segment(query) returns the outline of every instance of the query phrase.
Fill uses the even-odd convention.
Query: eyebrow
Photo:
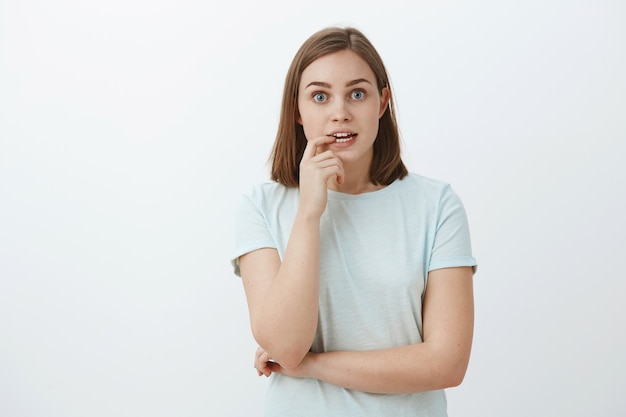
[[[325,88],[331,88],[331,86],[329,83],[318,81],[313,81],[306,86],[305,89],[310,87],[311,86],[317,86]],[[364,82],[369,84],[373,84],[368,80],[363,78],[360,78],[347,82],[345,86],[348,87]]]

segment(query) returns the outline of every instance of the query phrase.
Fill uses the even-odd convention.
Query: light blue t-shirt
[[[469,230],[465,212],[461,201],[448,184],[412,173],[378,191],[354,195],[329,190],[327,207],[321,219],[320,284],[318,329],[310,351],[365,350],[389,348],[422,342],[422,301],[429,271],[445,267],[476,266],[471,250]],[[270,379],[266,401],[266,417],[371,416],[419,416],[423,417],[446,416],[446,398],[443,390],[398,395],[366,393],[342,388],[318,380],[273,374]],[[274,183],[266,183],[256,187],[244,197],[237,211],[235,233],[235,249],[232,260],[235,274],[239,275],[238,256],[262,248],[276,248],[282,260],[299,203],[299,190]]]

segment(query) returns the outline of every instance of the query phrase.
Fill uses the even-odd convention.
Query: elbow
[[[266,351],[268,352],[272,360],[276,362],[286,369],[294,369],[298,367],[301,363],[305,357],[309,350],[295,349],[287,347],[270,346]]]
[[[253,328],[253,336],[258,345],[268,352],[272,360],[279,363],[283,367],[289,369],[297,368],[300,364],[310,349],[311,344],[302,343],[301,341],[283,337],[271,337],[266,333],[257,328]]]
[[[276,360],[283,368],[290,369],[294,369],[298,367],[306,355],[306,353],[303,355],[298,354],[295,352],[287,352],[279,358],[276,358]]]
[[[431,343],[429,351],[431,355],[432,375],[435,388],[443,389],[457,387],[464,381],[470,358],[470,344]]]
[[[445,388],[451,388],[459,386],[463,381],[465,376],[465,372],[464,370],[462,371],[458,370],[456,371],[452,371],[448,376],[445,386],[446,384]]]
[[[468,364],[467,358],[461,358],[441,357],[430,363],[433,365],[431,369],[431,380],[433,383],[432,389],[443,389],[457,387],[462,383],[465,377]]]
[[[458,363],[460,364],[452,365],[448,366],[445,372],[441,375],[442,377],[441,384],[443,388],[451,388],[459,386],[463,381],[465,377],[467,368],[467,363]]]

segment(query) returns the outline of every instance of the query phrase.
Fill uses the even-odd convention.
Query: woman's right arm
[[[308,141],[300,166],[300,202],[282,262],[275,248],[262,248],[241,256],[239,262],[250,315],[250,321],[253,335],[258,344],[268,353],[271,358],[286,368],[296,368],[310,349],[317,328],[318,310],[320,247],[320,219],[326,207],[328,181],[332,176],[341,182],[344,174],[341,162],[331,151],[319,152],[325,143],[331,142],[335,138],[321,137]]]

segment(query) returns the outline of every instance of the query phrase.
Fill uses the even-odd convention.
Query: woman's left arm
[[[306,377],[318,379],[345,388],[374,393],[407,393],[441,389],[459,385],[463,379],[469,362],[473,333],[474,314],[473,295],[473,275],[471,267],[455,267],[434,270],[429,273],[423,307],[423,343],[373,351],[342,351],[308,354],[297,369],[284,369],[278,363],[268,362],[269,358],[263,350],[256,351],[255,366],[260,373],[267,376],[273,372],[277,372],[296,377]]]

